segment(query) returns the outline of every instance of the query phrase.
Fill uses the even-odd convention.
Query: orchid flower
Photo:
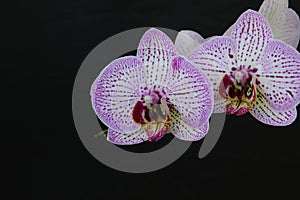
[[[263,15],[266,19],[270,25],[272,30],[273,36],[274,38],[282,41],[290,45],[295,48],[297,48],[300,36],[300,21],[298,16],[295,11],[288,7],[288,0],[265,0],[259,9],[259,13]],[[184,30],[179,32],[175,41],[175,45],[177,52],[181,55],[187,56],[188,54],[200,44],[206,41],[211,38],[204,39],[201,35],[196,32]],[[224,36],[231,36],[231,32],[234,26],[233,24],[224,34]]]
[[[208,131],[209,125],[209,118],[212,112],[213,106],[213,96],[211,87],[205,75],[196,67],[182,56],[178,56],[175,51],[175,46],[169,37],[160,31],[152,28],[144,34],[139,44],[137,51],[137,56],[129,56],[120,58],[115,60],[108,65],[95,80],[91,88],[91,98],[93,108],[100,120],[108,127],[107,140],[113,143],[121,145],[137,144],[146,141],[157,141],[162,137],[170,130],[177,138],[188,141],[194,141],[202,139]]]
[[[249,112],[258,120],[266,124],[277,126],[283,126],[291,124],[295,119],[297,115],[296,107],[300,100],[300,54],[292,47],[281,41],[273,39],[271,28],[263,16],[256,11],[248,10],[241,15],[232,29],[231,33],[231,37],[223,36],[215,37],[199,46],[187,57],[205,72],[209,78],[213,86],[214,94],[214,112],[225,112],[229,114],[241,115]]]

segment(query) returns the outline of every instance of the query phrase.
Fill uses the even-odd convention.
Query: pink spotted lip
[[[219,86],[219,94],[230,102],[226,106],[226,113],[229,114],[242,115],[248,112],[252,108],[251,104],[255,102],[256,98],[256,84],[260,84],[256,77],[257,68],[251,68],[251,66],[246,67],[241,65],[239,68],[233,67],[229,75],[226,74],[223,78]]]
[[[134,122],[141,125],[144,129],[150,141],[156,141],[165,135],[170,128],[171,119],[168,107],[165,98],[165,92],[163,88],[161,92],[155,89],[153,90],[149,90],[144,93],[141,98],[141,101],[138,101],[135,105],[132,112],[132,118]],[[145,90],[148,89],[146,86]]]

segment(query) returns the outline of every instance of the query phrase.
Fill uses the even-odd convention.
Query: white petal
[[[250,67],[255,67],[260,60],[263,54],[263,50],[264,50],[268,42],[272,37],[271,29],[269,25],[262,15],[252,10],[248,10],[241,15],[235,24],[232,33],[232,37],[236,40],[237,44],[237,57],[238,67],[241,66]]]
[[[175,46],[177,53],[181,55],[186,56],[200,44],[204,41],[204,38],[199,34],[197,32],[184,30],[185,31],[180,31],[177,36],[175,42]]]
[[[215,37],[202,44],[189,55],[189,60],[196,64],[207,76],[213,89],[214,95],[214,99],[215,105],[214,112],[222,112],[222,105],[224,105],[225,101],[219,94],[219,86],[224,75],[230,73],[230,69],[236,65],[235,60],[236,55],[235,54],[236,50],[235,43],[231,38],[227,37]],[[221,106],[218,104],[221,103]]]
[[[109,129],[108,132],[107,136],[107,140],[115,144],[120,145],[129,145],[141,143],[148,140],[148,137],[143,128],[140,128],[140,129],[132,133],[125,133],[113,130],[114,129]]]
[[[214,102],[214,106],[213,113],[222,113],[226,112],[226,105],[231,102],[228,101],[228,100],[220,98],[221,99],[217,99],[219,100]]]
[[[262,62],[262,66],[260,76],[258,79],[261,82],[260,85],[264,92],[268,101],[272,107],[278,110],[286,110],[295,107],[300,101],[300,55],[295,49],[288,45],[280,41],[270,41],[266,48]]]
[[[151,88],[155,85],[164,85],[165,82],[169,73],[171,58],[176,55],[175,47],[172,41],[167,35],[160,31],[156,29],[152,28],[144,34],[139,44],[137,52],[137,56],[142,60],[146,81],[148,87]]]
[[[291,9],[288,9],[284,18],[285,18],[285,22],[280,26],[280,28],[273,32],[274,34],[274,38],[282,41],[290,45],[295,48],[297,48],[299,42],[300,34],[300,22],[299,17],[295,11]]]
[[[260,12],[267,20],[270,25],[273,32],[273,33],[278,31],[283,28],[282,26],[284,25],[285,21],[285,17],[288,7],[288,0],[264,0],[264,1],[259,10],[259,14]]]
[[[294,122],[297,116],[297,111],[295,107],[285,111],[278,111],[274,109],[270,106],[260,88],[257,88],[257,97],[256,102],[252,105],[253,107],[249,112],[258,120],[266,124],[274,126],[285,126],[289,125]]]
[[[116,60],[109,64],[100,74],[94,82],[91,88],[91,94],[92,106],[100,120],[109,127],[119,131],[126,132],[130,132],[138,130],[140,127],[134,123],[131,113],[136,102],[140,99],[141,93],[139,88],[145,85],[144,75],[141,62],[137,58],[132,56],[128,56]]]
[[[198,33],[194,31],[188,30],[182,30],[184,31],[180,31],[179,33],[183,33],[188,36],[192,38],[192,39],[196,41],[200,44],[204,41],[204,38]]]
[[[173,59],[172,66],[172,71],[166,88],[168,101],[170,101],[179,112],[181,115],[183,120],[195,129],[203,125],[209,118],[212,112],[213,106],[213,96],[210,84],[205,76],[198,68],[194,66],[188,61],[183,57],[180,56]]]
[[[224,36],[226,36],[231,37],[232,36],[232,32],[235,25],[234,24],[228,28],[223,35]]]
[[[197,141],[201,139],[207,134],[209,127],[209,123],[208,121],[201,126],[201,127],[196,129],[194,128],[193,128],[183,121],[180,114],[175,109],[171,109],[171,114],[170,112],[172,124],[171,125],[171,131],[174,135],[176,137],[182,140],[189,141]]]

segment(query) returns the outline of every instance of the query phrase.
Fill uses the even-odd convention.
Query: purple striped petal
[[[238,66],[244,66],[249,67],[247,66],[255,67],[256,63],[258,63],[262,56],[264,50],[268,42],[272,37],[271,29],[268,23],[261,14],[251,10],[248,10],[241,15],[235,24],[235,26],[232,31],[232,37],[236,40],[237,46],[237,58]]]
[[[156,29],[152,28],[144,34],[139,44],[137,52],[137,57],[142,60],[143,66],[146,76],[146,82],[148,87],[151,88],[155,85],[162,85],[166,82],[167,76],[170,72],[169,67],[172,57],[176,55],[175,48],[174,44],[168,36],[162,32]]]
[[[171,119],[172,123],[171,126],[171,130],[175,137],[176,137],[179,139],[187,141],[197,141],[201,139],[207,134],[209,127],[209,122],[204,123],[200,128],[195,129],[190,126],[182,120],[181,116],[177,110],[173,108],[170,111]]]
[[[286,110],[296,106],[300,100],[300,55],[295,49],[288,45],[280,41],[273,40],[269,42],[264,53],[264,57],[262,61],[261,76],[257,79],[262,83],[260,85],[264,92],[268,101],[272,107],[278,110]]]
[[[261,90],[261,89],[257,88],[257,99],[255,103],[253,103],[252,108],[249,112],[258,120],[266,124],[274,126],[286,126],[291,124],[296,119],[297,115],[297,111],[295,107],[285,111],[278,111],[272,108],[269,104],[267,100]]]
[[[186,56],[200,44],[204,41],[204,38],[199,34],[197,32],[184,30],[185,31],[180,31],[177,36],[175,42],[175,46],[177,53],[181,55]]]
[[[235,43],[231,38],[227,37],[215,37],[210,40],[206,42],[201,45],[194,51],[188,56],[189,60],[196,64],[207,76],[212,86],[214,93],[214,99],[215,103],[223,102],[224,98],[220,96],[219,91],[219,86],[221,81],[225,74],[229,74],[231,68],[236,66],[235,59],[236,55],[235,54],[236,50]],[[220,108],[216,108],[213,112],[221,112]]]
[[[172,71],[168,82],[166,86],[168,100],[174,105],[181,115],[182,119],[192,127],[197,128],[203,125],[207,121],[210,116],[212,112],[213,106],[213,96],[210,85],[206,77],[198,68],[194,66],[183,57],[179,56],[174,58],[172,62]]]
[[[139,99],[141,95],[140,87],[145,85],[144,75],[141,62],[135,57],[130,56],[118,59],[109,64],[100,74],[94,82],[91,89],[92,106],[100,120],[110,128],[120,131],[125,132],[132,132],[137,130],[140,128],[139,125],[135,124],[132,118],[132,111],[135,104]]]
[[[295,11],[291,9],[288,9],[285,16],[285,21],[277,30],[273,32],[274,34],[274,38],[282,41],[290,45],[295,48],[297,48],[299,42],[300,36],[300,22],[299,17]]]
[[[108,132],[107,136],[107,140],[115,144],[120,145],[131,145],[141,143],[148,140],[148,137],[143,128],[140,128],[140,129],[132,133],[126,133],[113,130],[114,129],[109,129]]]

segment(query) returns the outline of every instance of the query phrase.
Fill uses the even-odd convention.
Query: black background
[[[26,11],[26,16],[33,20],[38,20],[38,24],[35,28],[35,34],[31,35],[37,42],[26,45],[24,53],[29,53],[28,57],[33,58],[38,62],[39,66],[25,72],[28,78],[38,75],[39,79],[38,84],[32,81],[31,88],[38,92],[40,98],[35,106],[43,112],[40,122],[35,124],[33,129],[37,130],[32,135],[33,146],[32,155],[32,199],[82,199],[86,200],[101,199],[164,199],[168,198],[183,199],[222,199],[230,197],[238,197],[242,199],[265,197],[280,197],[288,199],[295,195],[299,198],[300,158],[300,147],[299,118],[291,125],[287,127],[271,127],[258,122],[248,114],[240,117],[228,116],[220,139],[211,153],[204,160],[197,157],[201,142],[195,142],[183,156],[168,167],[151,173],[141,174],[129,174],[110,169],[99,162],[89,154],[79,139],[73,123],[71,105],[72,89],[76,74],[83,60],[93,48],[107,38],[122,31],[139,27],[151,26],[168,28],[176,30],[191,29],[200,33],[205,37],[222,34],[238,17],[241,13],[249,8],[257,10],[261,4],[262,0],[208,0],[154,1],[137,0],[127,1],[105,0],[90,1],[82,0],[51,0],[35,2],[31,4],[25,3],[20,4]],[[300,14],[300,2],[296,0],[290,0],[290,6]],[[161,140],[156,146],[164,143],[170,138],[166,137]],[[146,144],[137,148],[143,148],[150,145]],[[27,25],[21,25],[25,30]]]

